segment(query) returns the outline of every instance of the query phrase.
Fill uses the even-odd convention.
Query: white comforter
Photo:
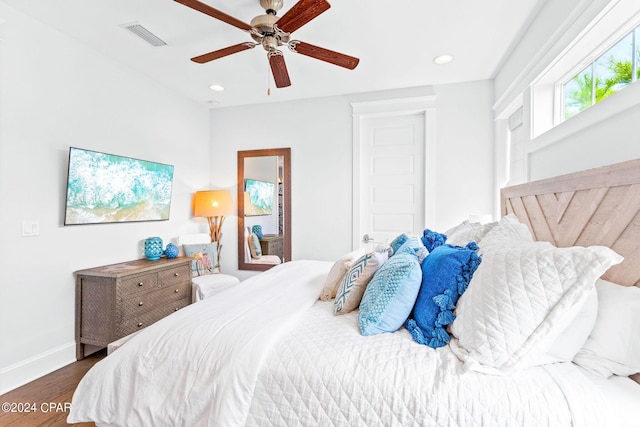
[[[94,421],[97,425],[132,426],[244,426],[253,393],[256,377],[264,359],[273,345],[318,298],[331,263],[316,261],[295,261],[275,267],[259,276],[255,276],[226,291],[218,297],[203,300],[173,314],[142,331],[114,353],[95,365],[81,381],[74,395],[68,422]]]
[[[332,302],[318,302],[301,319],[298,326],[280,340],[267,359],[259,376],[248,421],[250,426],[454,426],[458,427],[521,426],[612,426],[608,404],[593,383],[577,366],[570,363],[548,365],[505,376],[490,375],[466,370],[447,346],[436,350],[415,343],[404,327],[395,333],[364,337],[358,331],[356,312],[334,317]]]
[[[508,376],[493,376],[475,372],[463,373],[462,364],[446,347],[436,350],[414,343],[406,330],[369,337],[360,336],[357,327],[357,312],[341,316],[332,315],[332,302],[316,302],[331,263],[307,261],[284,263],[213,298],[197,303],[151,326],[95,366],[81,382],[73,398],[69,422],[94,421],[99,425],[142,426],[294,426],[338,425],[351,426],[502,426],[507,425],[606,426],[608,407],[597,388],[573,364],[559,364],[536,368]]]

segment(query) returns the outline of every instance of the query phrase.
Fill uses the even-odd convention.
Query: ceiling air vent
[[[145,41],[151,45],[155,47],[163,46],[167,45],[167,43],[138,23],[122,24],[121,27],[129,31]]]

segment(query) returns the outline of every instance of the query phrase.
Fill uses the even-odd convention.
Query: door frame
[[[377,117],[401,116],[423,114],[425,127],[424,132],[425,145],[424,154],[425,175],[424,189],[425,213],[424,224],[434,223],[435,215],[434,197],[435,187],[435,145],[436,95],[416,97],[351,103],[353,114],[353,120],[352,127],[353,131],[352,144],[353,148],[352,183],[352,250],[361,246],[361,237],[364,230],[360,230],[359,226],[361,211],[360,201],[361,197],[361,165],[362,157],[361,153],[364,135],[362,129],[364,120]]]

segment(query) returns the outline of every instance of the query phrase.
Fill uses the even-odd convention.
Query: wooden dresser
[[[284,256],[284,239],[282,235],[264,235],[262,239],[259,239],[262,252],[263,255],[276,255],[282,260]]]
[[[191,265],[191,258],[183,257],[151,261],[144,259],[92,268],[75,272],[76,282],[76,356],[78,360],[105,347],[111,342],[137,331],[190,304],[192,300]]]

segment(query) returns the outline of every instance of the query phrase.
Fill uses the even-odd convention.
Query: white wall
[[[0,272],[0,394],[23,383],[75,360],[74,325],[75,286],[72,272],[80,269],[143,257],[141,243],[146,237],[159,236],[167,243],[181,234],[203,231],[205,226],[191,217],[191,197],[194,191],[209,186],[209,147],[208,110],[173,94],[163,87],[0,3],[0,177]],[[105,225],[63,226],[68,147],[74,146],[171,164],[175,167],[170,221]],[[39,221],[40,236],[21,237],[22,220]]]
[[[436,143],[435,200],[429,202],[435,205],[435,223],[425,226],[442,230],[468,218],[469,214],[491,213],[494,201],[492,197],[493,175],[492,84],[489,80],[424,88],[417,88],[368,94],[212,110],[211,116],[212,159],[211,183],[221,187],[233,187],[232,193],[236,194],[236,158],[238,150],[292,147],[292,241],[293,259],[311,259],[334,260],[351,249],[352,223],[352,115],[350,103],[356,101],[420,96],[426,92],[436,95]],[[226,221],[224,227],[224,250],[221,263],[225,273],[246,277],[251,273],[237,271],[236,221]]]
[[[435,230],[443,231],[474,215],[493,215],[493,186],[494,175],[493,128],[491,122],[493,115],[491,108],[493,101],[493,85],[491,80],[436,86],[437,106],[437,137],[435,154],[437,173],[436,171]]]
[[[529,180],[535,180],[628,160],[640,157],[640,146],[637,142],[637,124],[640,120],[640,82],[631,86],[549,131],[527,142],[525,149]],[[505,62],[495,77],[495,92],[496,144],[498,175],[503,176],[505,149],[507,142],[505,121],[507,116],[520,101],[524,102],[526,128],[531,129],[531,98],[530,85],[593,20],[608,7],[610,0],[547,0],[544,5],[513,53]]]

